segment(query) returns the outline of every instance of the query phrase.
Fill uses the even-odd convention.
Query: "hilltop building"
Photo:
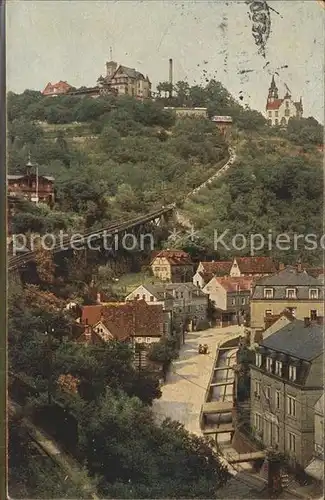
[[[64,81],[60,81],[58,82],[53,84],[49,82],[41,93],[45,96],[54,96],[52,97],[59,95],[66,94],[72,90],[73,88],[71,85]]]
[[[189,254],[180,250],[164,250],[157,253],[152,260],[150,265],[153,275],[163,281],[174,282],[187,282],[193,279],[193,264]]]
[[[114,89],[118,95],[127,95],[142,99],[151,98],[151,83],[148,77],[133,68],[130,68],[122,65],[118,65],[118,62],[110,61],[106,63],[106,76],[100,76],[97,81],[99,88]]]
[[[279,98],[278,87],[277,87],[273,75],[272,79],[268,94],[266,106],[266,118],[270,126],[279,126],[286,127],[290,118],[292,117],[301,118],[303,114],[303,108],[302,99],[300,96],[300,101],[296,102],[292,100],[291,94],[288,88],[286,93],[283,98]]]

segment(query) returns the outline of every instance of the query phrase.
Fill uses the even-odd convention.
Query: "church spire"
[[[273,101],[274,99],[278,99],[278,89],[275,82],[274,75],[272,77],[271,84],[269,88],[268,99],[268,101]]]

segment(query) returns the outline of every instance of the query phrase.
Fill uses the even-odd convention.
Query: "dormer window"
[[[280,361],[276,361],[275,364],[275,374],[279,376],[282,376],[282,362]]]
[[[289,368],[289,380],[294,381],[296,380],[296,366],[294,366],[290,365]]]
[[[319,297],[319,290],[317,289],[310,289],[309,292],[309,299],[318,299]]]
[[[273,362],[272,358],[268,357],[267,356],[266,363],[266,367],[267,371],[271,372],[272,370]]]
[[[261,367],[262,363],[262,357],[260,353],[256,353],[255,355],[255,359],[256,365],[257,367]]]
[[[286,298],[289,299],[295,299],[297,298],[296,293],[296,289],[294,288],[287,288],[286,291]]]
[[[264,291],[264,298],[267,299],[272,299],[274,294],[274,292],[273,288],[265,288]]]

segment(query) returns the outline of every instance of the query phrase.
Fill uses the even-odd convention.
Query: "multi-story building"
[[[286,455],[291,463],[305,467],[311,459],[314,451],[314,405],[323,393],[323,330],[322,317],[314,321],[306,317],[304,321],[296,319],[262,341],[256,350],[255,357],[255,364],[251,364],[251,412],[250,419],[252,435],[266,447],[273,447]]]
[[[151,94],[151,83],[148,77],[133,68],[125,67],[127,66],[119,65],[113,61],[106,62],[106,77],[100,76],[97,81],[99,87],[109,87],[115,90],[118,95],[127,95],[142,99],[150,98]]]
[[[298,103],[292,100],[291,94],[288,88],[284,98],[279,98],[278,90],[273,76],[269,90],[268,95],[266,107],[266,118],[270,126],[279,126],[286,127],[290,118],[292,117],[301,118],[303,113],[302,97]]]
[[[325,468],[324,459],[324,447],[325,439],[324,424],[325,426],[324,418],[325,396],[324,393],[318,400],[315,405],[314,410],[315,415],[314,418],[314,446],[313,457],[311,461],[305,469],[306,473],[318,481],[323,483],[324,479],[324,472]]]
[[[37,166],[35,169],[36,173],[32,172],[34,167],[30,160],[29,160],[26,166],[26,174],[7,175],[8,191],[8,195],[17,198],[23,198],[35,203],[42,202],[40,203],[45,203],[51,206],[55,202],[54,183],[54,177],[50,176],[39,175]]]
[[[155,255],[150,264],[151,269],[154,276],[166,282],[189,282],[193,276],[193,263],[188,253],[180,250],[162,250]]]
[[[200,289],[191,283],[167,283],[165,284],[159,284],[141,285],[134,290],[126,297],[125,301],[134,300],[145,300],[147,304],[158,304],[162,305],[164,311],[171,312],[172,327],[177,327],[186,322],[192,322],[194,327],[199,321],[207,320],[208,302],[208,296],[203,293]]]
[[[250,307],[250,298],[253,281],[253,277],[236,277],[226,276],[220,277],[214,276],[204,287],[202,291],[207,294],[215,309],[215,319],[220,326],[226,326],[230,324],[243,324],[249,313]]]
[[[265,321],[269,316],[281,314],[283,310],[287,309],[292,312],[297,319],[302,319],[305,317],[312,317],[323,316],[324,306],[324,295],[322,279],[311,276],[299,264],[295,267],[289,266],[272,275],[260,279],[255,285],[251,299],[251,328],[256,329],[265,330]]]

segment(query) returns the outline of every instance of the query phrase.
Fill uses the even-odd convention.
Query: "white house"
[[[296,102],[292,100],[291,94],[288,88],[284,98],[279,98],[278,89],[275,83],[274,76],[272,78],[271,85],[269,89],[266,107],[266,118],[271,126],[279,126],[286,127],[290,118],[292,117],[301,118],[303,114],[302,98],[300,96],[300,101]]]

